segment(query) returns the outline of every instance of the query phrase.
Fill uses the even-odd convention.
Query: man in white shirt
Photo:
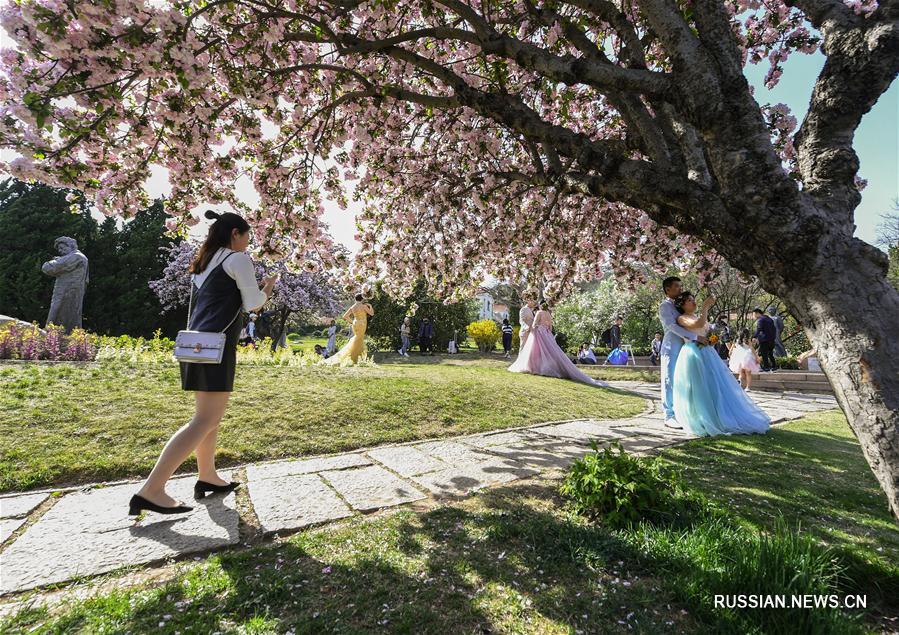
[[[528,298],[525,305],[520,308],[519,317],[520,330],[519,334],[520,342],[519,352],[523,349],[532,328],[535,314],[534,309],[536,306],[536,301],[531,298]]]
[[[659,316],[664,329],[664,336],[661,348],[661,395],[665,416],[664,425],[671,428],[679,429],[683,426],[676,421],[673,405],[673,376],[678,355],[685,341],[697,341],[705,344],[706,338],[683,327],[676,322],[680,314],[674,303],[674,299],[681,293],[682,287],[680,279],[674,276],[666,278],[663,282],[663,290],[666,297],[659,305]]]

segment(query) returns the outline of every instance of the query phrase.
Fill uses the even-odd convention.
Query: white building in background
[[[482,288],[475,298],[479,304],[479,320],[494,320],[493,310],[494,312],[494,300],[491,294]]]
[[[495,303],[493,307],[493,319],[501,323],[503,319],[509,318],[509,308],[506,304],[500,303]]]

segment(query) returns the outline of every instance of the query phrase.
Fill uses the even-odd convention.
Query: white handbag
[[[179,331],[176,337],[174,349],[174,357],[177,362],[208,364],[217,364],[221,363],[225,346],[227,331],[240,314],[240,309],[222,332],[212,332],[185,330]],[[187,324],[189,328],[192,307],[193,283],[191,283],[191,289],[188,313]]]

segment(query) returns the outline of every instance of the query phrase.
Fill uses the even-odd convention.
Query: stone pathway
[[[620,381],[612,385],[648,398],[646,412],[636,417],[618,420],[582,420],[539,424],[519,429],[484,433],[457,438],[384,446],[332,456],[254,464],[246,467],[246,488],[251,509],[238,508],[236,495],[212,496],[197,502],[192,513],[175,517],[149,514],[139,522],[127,516],[127,502],[135,488],[134,483],[88,485],[75,491],[35,493],[0,498],[0,596],[109,572],[130,565],[148,565],[176,556],[225,548],[240,543],[240,527],[253,515],[264,533],[286,532],[432,497],[463,496],[481,488],[532,476],[547,470],[563,468],[590,450],[590,442],[619,442],[630,452],[645,452],[693,438],[683,431],[665,428],[658,402],[658,384]],[[800,417],[810,412],[837,407],[832,396],[791,393],[752,393],[753,399],[777,422]],[[175,478],[169,488],[173,496],[190,502],[194,477]]]

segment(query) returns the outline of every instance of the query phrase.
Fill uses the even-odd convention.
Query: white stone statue
[[[64,236],[56,239],[53,244],[60,257],[43,263],[42,272],[56,278],[47,323],[63,326],[66,332],[82,327],[82,316],[83,300],[88,280],[88,258],[78,250],[77,240]]]

